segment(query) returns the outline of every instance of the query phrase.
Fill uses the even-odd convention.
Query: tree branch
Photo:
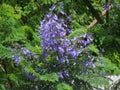
[[[99,23],[103,23],[103,21],[96,10],[94,8],[90,2],[89,0],[83,0],[84,2],[88,7],[93,16],[94,16]]]
[[[87,27],[90,28],[91,28],[98,23],[98,20],[96,19]],[[110,5],[108,9],[108,10],[104,10],[101,14],[101,16],[104,16],[107,12],[109,10],[112,9],[113,5]]]

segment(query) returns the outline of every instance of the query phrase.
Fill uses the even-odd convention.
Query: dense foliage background
[[[106,87],[109,86],[108,81],[110,80],[105,77],[107,75],[120,75],[120,47],[119,49],[120,43],[120,25],[119,27],[120,21],[120,0],[111,0],[107,3],[103,0],[90,0],[90,2],[97,12],[100,15],[103,10],[108,8],[105,4],[114,6],[109,12],[109,21],[106,21],[106,16],[101,16],[103,23],[101,24],[96,24],[93,28],[88,28],[88,26],[95,18],[83,0],[1,0],[0,3],[0,90],[61,90],[91,90],[94,88],[98,89],[101,85]]]

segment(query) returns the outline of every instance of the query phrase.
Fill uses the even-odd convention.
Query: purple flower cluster
[[[88,33],[86,33],[78,37],[75,37],[71,39],[70,40],[67,36],[72,33],[72,31],[68,23],[69,23],[68,21],[72,22],[71,21],[71,16],[67,17],[67,19],[64,18],[64,19],[57,16],[53,11],[56,7],[54,4],[51,9],[50,7],[50,13],[49,13],[45,16],[41,22],[40,27],[39,33],[42,41],[40,43],[43,50],[42,56],[43,54],[43,58],[46,62],[48,56],[54,55],[54,59],[56,59],[56,60],[52,66],[56,69],[57,67],[61,67],[60,68],[58,72],[59,72],[58,74],[60,79],[64,79],[65,78],[70,77],[68,68],[74,68],[78,67],[76,66],[81,64],[79,63],[83,63],[85,69],[90,66],[90,67],[94,68],[97,66],[94,63],[94,58],[91,58],[90,50],[85,48],[87,47],[91,44],[92,40],[92,34]],[[59,12],[63,15],[67,15],[62,12],[61,11]],[[64,66],[67,69],[63,70]],[[72,65],[73,66],[70,66],[68,65]],[[66,21],[66,19],[67,20],[67,24]],[[80,60],[82,61],[77,61]],[[81,55],[81,59],[80,57]],[[67,68],[67,64],[68,66]]]
[[[26,66],[24,69],[25,76],[29,79],[32,80],[35,78],[35,74],[34,73],[30,73],[28,72]]]
[[[19,55],[14,55],[13,54],[12,59],[17,65],[19,65],[21,59]]]
[[[48,58],[49,60],[48,56],[50,56],[55,55],[51,58],[57,60],[54,62],[46,63],[46,65],[44,65],[44,67],[41,66],[41,68],[48,67],[46,68],[50,70],[51,70],[51,65],[53,70],[53,67],[58,73],[60,79],[62,79],[70,77],[70,70],[71,68],[75,68],[78,66],[78,68],[80,68],[78,65],[81,65],[82,62],[84,66],[82,66],[86,68],[85,69],[90,66],[93,68],[95,68],[96,67],[94,63],[94,57],[91,57],[90,54],[89,50],[85,50],[87,46],[88,47],[91,44],[92,40],[92,35],[89,33],[85,33],[85,34],[78,37],[74,37],[73,39],[69,39],[67,36],[72,33],[71,27],[70,24],[72,20],[70,15],[65,21],[65,16],[64,19],[59,17],[59,15],[55,14],[53,11],[55,10],[56,6],[57,5],[53,5],[50,9],[50,13],[47,14],[41,22],[40,26],[39,35],[40,33],[41,42],[40,44],[43,50],[42,55],[42,57],[46,62]],[[23,47],[20,47],[20,52],[12,56],[12,58],[17,65],[19,65],[22,58],[23,59],[33,59],[34,55],[34,54],[31,53],[30,50],[27,49]],[[24,69],[24,73],[26,77],[27,77],[31,80],[35,79],[36,76],[35,75],[33,72],[29,73],[26,66]],[[61,9],[60,11],[60,15],[62,14],[63,16],[65,15],[66,17],[66,13],[64,13]],[[15,51],[16,51],[16,49],[12,50]],[[82,57],[82,56],[86,56],[87,57]],[[32,64],[31,62],[30,66]],[[87,59],[89,60],[86,60]],[[80,60],[82,61],[79,61]]]
[[[28,50],[25,48],[21,48],[22,52],[22,54],[26,55],[27,58],[32,59],[30,58],[34,57],[34,54],[33,54]]]
[[[21,48],[21,51],[18,53],[14,55],[12,55],[12,59],[18,66],[20,64],[21,58],[20,56],[25,55],[25,58],[32,59],[30,58],[34,57],[34,54],[33,54],[28,50],[25,48]],[[12,51],[16,51],[16,49],[12,49]]]
[[[61,72],[59,73],[59,77],[60,79],[64,79],[65,77],[69,77],[69,73],[66,71]]]
[[[82,46],[85,47],[91,44],[92,40],[91,36],[92,38],[92,34],[88,33],[83,35],[78,39],[77,43]]]
[[[41,26],[40,27],[41,29],[39,31],[41,37],[43,41],[41,43],[42,48],[44,52],[42,53],[45,55],[43,55],[46,59],[47,54],[45,54],[53,50],[55,52],[59,54],[56,57],[56,59],[60,61],[60,63],[65,63],[63,62],[68,61],[67,58],[69,57],[65,56],[66,50],[65,48],[69,47],[71,45],[71,41],[69,39],[65,38],[67,34],[68,35],[70,32],[71,34],[71,30],[65,22],[65,20],[61,18],[57,18],[59,17],[55,14],[51,12],[48,14],[47,14],[41,22]],[[49,10],[53,11],[55,8],[55,6],[51,6],[53,7]]]
[[[24,47],[18,46],[20,47],[13,48],[10,50],[15,52],[19,49],[20,50],[17,54],[13,55],[12,56],[12,60],[14,61],[17,66],[19,66],[22,59],[23,60],[26,59],[24,60],[28,59],[32,59],[34,56],[34,54],[29,51],[31,50],[29,50]],[[27,78],[31,80],[33,80],[35,78],[35,74],[34,73],[30,73],[28,72],[26,67],[24,67],[24,73]]]
[[[66,37],[68,35],[73,32],[72,31],[69,27],[70,26],[66,23],[65,19],[59,18],[56,14],[52,12],[55,8],[56,7],[54,4],[50,10],[50,13],[47,14],[41,22],[40,29],[39,31],[41,39],[42,39],[41,46],[42,46],[44,59],[46,59],[48,55],[51,51],[55,53],[56,53],[56,60],[58,60],[61,64],[66,62],[69,63],[69,59],[71,58],[75,59],[82,53],[82,49],[91,44],[92,40],[91,37],[93,36],[89,33],[87,33],[83,35],[78,38],[76,38],[71,40]],[[71,19],[72,18],[68,17],[69,21],[71,21]],[[75,44],[72,42],[76,42]]]
[[[89,57],[90,60],[85,63],[85,66],[84,64],[85,69],[89,66],[93,67],[94,69],[96,66],[94,63],[94,58],[93,57]]]

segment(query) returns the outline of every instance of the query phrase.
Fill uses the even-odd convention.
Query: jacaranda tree
[[[108,83],[108,79],[104,76],[107,74],[111,74],[113,73],[118,74],[119,70],[118,67],[114,64],[103,54],[101,54],[99,42],[95,43],[100,39],[95,37],[96,31],[94,30],[89,32],[86,26],[93,18],[88,9],[83,1],[67,0],[62,0],[61,2],[56,0],[35,0],[26,1],[22,0],[20,1],[16,0],[10,1],[4,0],[6,1],[1,2],[0,11],[0,68],[0,72],[3,74],[0,74],[1,79],[0,80],[0,89],[3,90],[9,89],[12,90],[22,90],[20,89],[27,90],[27,89],[34,90],[91,90],[100,86],[106,86]],[[100,5],[103,1],[98,4],[93,5],[99,1],[92,2],[93,0],[90,1],[95,8]],[[81,6],[77,5],[81,2]],[[90,18],[86,18],[87,14]],[[98,31],[97,35],[101,35]],[[40,25],[38,24],[40,20]]]

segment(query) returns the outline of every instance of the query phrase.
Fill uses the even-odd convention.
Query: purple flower
[[[20,61],[21,59],[19,55],[14,55],[13,54],[12,59],[18,66],[20,63]]]
[[[92,40],[92,35],[89,33],[83,35],[78,39],[77,43],[81,45],[86,46],[90,44],[91,44]]]
[[[66,36],[66,31],[61,31],[60,37],[62,38]]]
[[[60,47],[61,45],[64,49],[65,48],[71,45],[71,43],[69,39],[65,39],[60,43]]]
[[[76,62],[74,62],[73,65],[76,65]]]
[[[64,51],[65,53],[64,48],[60,47],[58,47],[58,48],[61,55],[63,55]]]
[[[43,59],[46,60],[46,59],[48,55],[46,52],[42,52]]]
[[[76,41],[76,39],[78,38],[74,37],[70,40],[75,41]]]
[[[29,58],[35,57],[34,56],[34,54],[33,54],[28,50],[25,48],[21,48],[22,51],[24,55],[25,55]]]
[[[69,55],[74,58],[75,58],[77,54],[74,46],[70,46],[72,47],[68,47],[66,50]]]
[[[59,78],[62,79],[64,78],[62,73],[60,71],[59,76]]]
[[[55,39],[51,39],[50,41],[50,45],[56,45],[57,43],[57,41]]]
[[[52,8],[51,6],[50,11],[53,11],[56,7],[56,5],[52,5]]]
[[[26,71],[25,74],[25,76],[31,80],[33,80],[35,78],[35,74],[31,73],[31,74]]]
[[[97,62],[101,65],[99,66],[104,67],[104,63],[101,61],[97,60]]]
[[[22,48],[23,53],[26,54],[30,53],[30,51],[25,48]]]
[[[59,59],[59,60],[61,64],[65,63],[65,60],[62,58]]]
[[[35,74],[34,73],[30,73],[28,72],[26,66],[24,69],[25,76],[31,80],[35,79]]]
[[[55,13],[53,17],[54,20],[58,20],[58,17]]]
[[[80,48],[78,51],[77,49],[76,56],[79,56],[82,52],[82,50]]]
[[[109,9],[109,7],[110,3],[105,3],[107,4],[103,5],[103,7],[107,12]]]
[[[104,67],[104,63],[100,62],[100,66],[103,67]]]
[[[14,51],[16,51],[16,48],[11,48],[12,53]]]
[[[71,15],[70,14],[67,18],[67,20],[71,22],[72,20]]]
[[[85,67],[92,66],[94,69],[96,66],[93,61],[95,59],[90,57],[91,59],[90,60],[86,62],[84,67],[87,68]]]
[[[62,15],[66,15],[66,13],[64,11],[60,10],[60,12]]]
[[[56,43],[53,47],[53,49],[55,52],[58,51],[58,45]]]
[[[63,19],[60,19],[58,20],[60,24],[61,23],[63,26],[65,24],[65,20]]]
[[[69,73],[66,71],[64,71],[63,74],[65,77],[69,77]]]
[[[68,56],[64,56],[65,58],[65,60],[68,64],[69,62]]]
[[[60,57],[56,56],[56,60],[59,60],[59,58]]]

